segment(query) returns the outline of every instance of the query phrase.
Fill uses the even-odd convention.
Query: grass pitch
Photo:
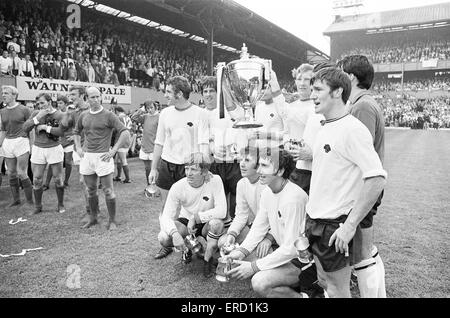
[[[100,189],[101,226],[82,231],[80,221],[84,214],[84,200],[78,180],[78,173],[74,170],[65,198],[67,212],[61,215],[56,212],[56,196],[53,184],[44,194],[44,213],[29,217],[25,214],[31,209],[24,205],[17,208],[6,208],[11,198],[5,176],[0,191],[0,254],[20,253],[22,249],[43,247],[42,250],[28,252],[23,256],[0,257],[0,297],[191,297],[246,298],[257,297],[251,290],[249,281],[225,283],[203,278],[201,263],[195,259],[189,265],[182,265],[180,255],[174,253],[165,259],[155,261],[152,256],[160,249],[156,237],[159,230],[158,215],[162,202],[148,200],[143,194],[145,183],[143,164],[137,159],[131,159],[130,167],[133,184],[114,183],[118,202],[118,230],[110,233],[104,227],[107,215],[104,197]],[[375,241],[385,265],[386,273],[386,287],[388,297],[450,297],[449,253],[450,193],[450,131],[387,130],[385,168],[389,174],[383,202],[375,219]],[[10,226],[9,220],[24,217],[28,221]],[[72,279],[78,273],[80,278],[77,289],[77,281]]]

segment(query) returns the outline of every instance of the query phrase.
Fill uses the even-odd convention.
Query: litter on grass
[[[16,256],[24,256],[27,252],[31,251],[40,250],[44,248],[42,247],[37,247],[39,248],[25,249],[21,249],[23,250],[19,253],[15,254],[0,254],[0,257],[7,258],[5,257]]]
[[[20,217],[16,220],[18,221],[14,221],[14,219],[11,219],[9,222],[10,225],[14,225],[19,223],[21,222],[25,222],[28,220],[26,219],[22,219],[24,218]]]

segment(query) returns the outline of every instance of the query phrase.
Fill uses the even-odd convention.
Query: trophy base
[[[217,281],[224,283],[229,282],[229,278],[225,277],[227,276],[221,276],[223,275],[216,274],[216,276],[215,277]]]
[[[263,126],[263,124],[255,121],[244,120],[236,122],[233,126],[233,128],[240,128],[245,129],[254,128],[258,128]]]

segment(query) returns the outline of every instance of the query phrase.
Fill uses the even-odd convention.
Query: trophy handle
[[[266,79],[266,65],[264,65],[262,72],[262,77],[263,89],[267,89],[268,85],[268,79]]]
[[[271,79],[272,64],[272,60],[262,60],[265,62],[263,62],[262,81],[263,85],[262,86],[261,94],[258,99],[259,100],[267,91],[269,86],[269,82]]]
[[[222,83],[224,80],[224,72],[226,68],[224,62],[220,62],[216,67],[217,88],[217,95],[218,95],[216,108],[217,107],[219,110],[219,118],[221,119],[225,117],[224,108],[224,101],[222,89]]]
[[[219,118],[221,119],[225,117],[225,105],[224,96],[222,88],[222,84],[225,79],[225,72],[226,68],[224,67],[223,66],[221,74],[219,75],[220,77],[220,83],[218,80],[218,83],[217,88],[220,85],[219,106]]]
[[[221,91],[221,105],[228,109],[229,108],[224,105],[228,105],[233,104],[237,108],[241,107],[240,104],[237,99],[232,93],[230,81],[229,76],[229,72],[226,66],[223,70],[222,77],[221,82],[222,80]]]

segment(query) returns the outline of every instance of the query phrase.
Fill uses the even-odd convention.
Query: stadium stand
[[[411,80],[403,83],[403,90],[416,92],[420,90],[429,90],[427,91],[436,90],[450,90],[450,79],[448,78],[438,79],[440,78],[434,78],[432,79],[421,79]],[[382,80],[374,83],[373,90],[379,93],[386,91],[401,91],[402,89],[401,82],[397,82]]]
[[[194,91],[197,91],[197,84],[200,78],[205,72],[206,67],[204,59],[192,49],[188,50],[183,48],[183,43],[174,43],[174,39],[167,37],[163,38],[159,34],[145,33],[128,23],[121,21],[113,21],[94,12],[86,11],[83,17],[85,21],[81,30],[70,31],[65,25],[64,3],[54,2],[52,6],[43,5],[42,1],[30,1],[21,0],[12,2],[3,2],[0,6],[1,13],[0,22],[1,48],[9,51],[10,56],[15,45],[19,46],[19,51],[22,55],[29,54],[37,77],[85,81],[101,83],[125,84],[159,88],[166,78],[175,75],[183,75],[190,78]],[[14,21],[5,21],[5,17],[14,17]]]
[[[83,9],[83,28],[70,30],[65,24],[67,1],[54,0],[42,1],[19,0],[0,2],[0,51],[6,50],[6,58],[0,56],[0,70],[2,74],[25,75],[37,77],[152,88],[158,91],[164,88],[166,79],[175,75],[183,75],[189,79],[194,92],[198,92],[200,78],[207,73],[207,63],[204,52],[204,44],[156,30],[150,30],[124,19],[113,19],[108,15],[95,10]],[[383,97],[386,112],[389,117],[386,124],[390,126],[414,126],[409,118],[417,115],[409,113],[408,106],[415,110],[417,101],[424,101],[442,106],[436,110],[434,106],[426,110],[438,117],[439,127],[447,127],[446,106],[448,109],[448,99],[439,97],[450,93],[450,43],[446,35],[450,28],[450,4],[422,7],[422,16],[415,8],[402,10],[403,14],[411,14],[406,21],[396,18],[398,13],[386,12],[373,15],[338,18],[324,33],[331,36],[331,55],[334,61],[347,54],[366,54],[371,59],[376,70],[375,82],[372,88],[379,98]],[[295,86],[289,74],[279,75],[281,85],[287,93],[295,93]],[[237,57],[236,53],[216,50],[214,62],[232,60]],[[431,60],[438,59],[437,67],[424,69],[418,64]],[[434,27],[409,29],[412,25],[426,22]],[[367,19],[375,19],[379,24],[368,27]],[[402,32],[391,32],[403,22]],[[403,72],[399,73],[399,66],[403,63]],[[386,71],[383,67],[387,62],[390,66]],[[405,116],[398,116],[399,111],[405,112]],[[391,78],[390,73],[398,75]],[[398,78],[400,73],[404,81]],[[398,107],[392,105],[394,100]],[[27,54],[30,62],[26,62]]]
[[[403,98],[394,99],[390,98],[382,98],[378,100],[383,107],[385,116],[386,127],[409,127],[414,129],[439,128],[450,128],[450,98],[440,97],[429,99],[417,99],[409,97]]]
[[[83,23],[81,29],[70,30],[65,25],[67,1],[50,0],[45,2],[41,1],[20,0],[0,2],[0,44],[2,50],[8,50],[8,58],[12,58],[12,51],[17,51],[19,59],[24,59],[26,54],[29,54],[33,69],[32,75],[37,77],[134,86],[155,88],[157,90],[164,87],[165,79],[175,75],[183,75],[189,79],[194,92],[198,92],[200,78],[207,73],[207,64],[204,44],[176,36],[154,29],[145,28],[137,24],[124,19],[113,18],[96,10],[83,8]],[[214,62],[235,60],[238,56],[232,52],[216,50]],[[286,83],[286,88],[292,91],[290,75],[280,74],[281,81]],[[3,73],[17,75],[20,71],[14,71],[11,65],[10,70]],[[17,64],[25,64],[18,59],[14,66],[18,68]]]
[[[441,127],[448,128],[448,111],[450,107],[450,41],[448,36],[450,32],[450,2],[427,6],[375,13],[344,16],[336,16],[334,21],[323,34],[330,36],[331,52],[331,60],[336,61],[347,55],[356,54],[366,55],[373,63],[375,71],[375,77],[372,89],[385,110],[387,126],[409,127],[414,128]]]
[[[369,46],[351,49],[342,54],[341,57],[346,55],[359,54],[366,55],[373,63],[382,64],[392,63],[413,62],[421,62],[423,61],[437,58],[442,60],[446,60],[450,59],[450,40],[444,36],[438,39],[430,40],[427,39],[428,33],[420,35],[424,39],[418,40],[417,35],[412,35],[406,36],[397,34],[390,39],[391,41],[395,41],[396,44],[387,44],[383,41],[377,41]]]

